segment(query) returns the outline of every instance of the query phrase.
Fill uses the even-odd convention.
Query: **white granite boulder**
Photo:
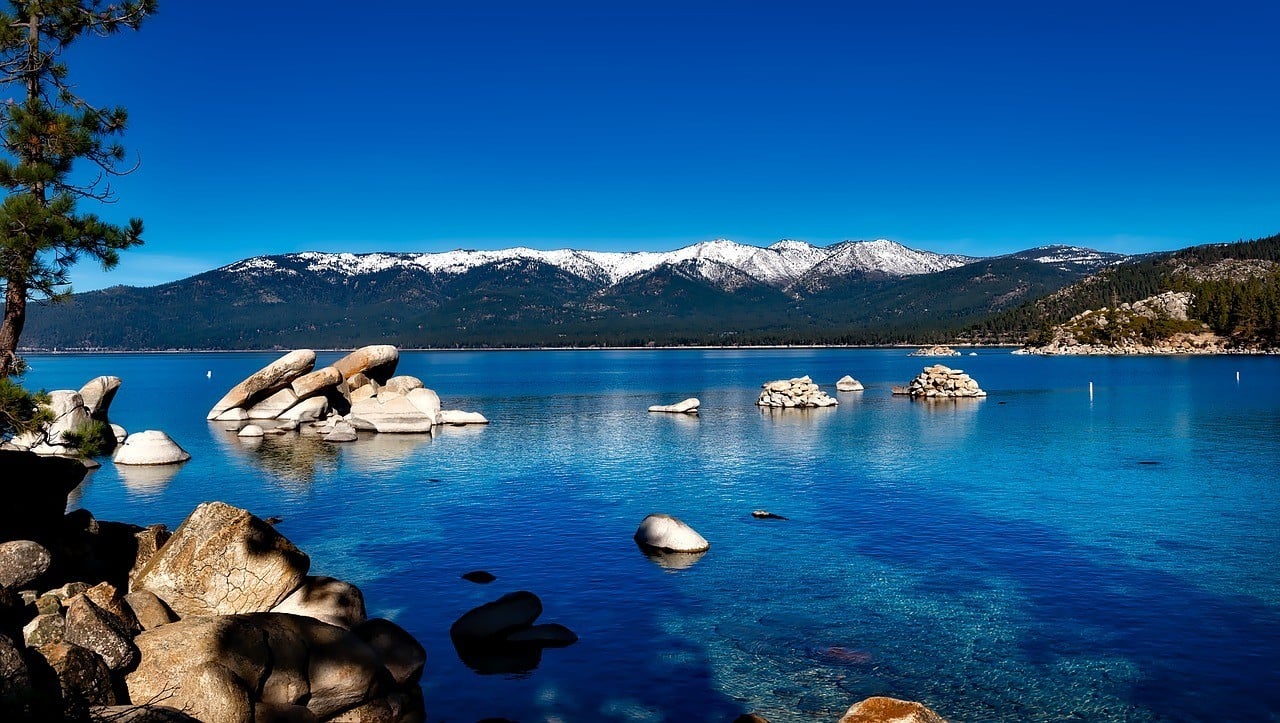
[[[864,387],[862,383],[848,375],[846,375],[836,382],[836,388],[838,392],[848,392],[863,391]]]
[[[264,436],[265,432],[261,426],[254,424],[248,424],[239,430],[237,436],[241,438],[260,438]]]
[[[415,389],[425,388],[423,382],[419,379],[412,376],[403,375],[390,378],[382,385],[384,389],[388,390],[394,393],[405,395]]]
[[[151,556],[133,579],[132,589],[144,589],[153,592],[180,616],[222,614],[266,611],[277,605],[302,584],[310,564],[308,557],[267,523],[245,511],[220,502],[209,502],[198,505],[163,546]]]
[[[696,398],[689,398],[678,403],[667,405],[653,405],[648,408],[648,412],[659,413],[668,413],[697,414],[700,406],[700,401]]]
[[[157,430],[147,430],[130,434],[115,452],[113,460],[118,465],[160,465],[175,464],[187,461],[192,457],[164,432]]]
[[[108,417],[109,407],[121,385],[121,378],[114,376],[107,376],[103,375],[95,378],[86,383],[79,391],[84,407],[92,418],[105,422],[109,421]]]
[[[696,553],[704,552],[709,549],[709,542],[691,527],[676,517],[665,514],[657,513],[646,516],[638,528],[634,537],[635,541],[643,547],[655,550],[671,552]]]
[[[247,409],[247,418],[253,420],[269,420],[274,419],[282,413],[298,403],[298,397],[289,387],[285,387],[260,400]]]
[[[407,396],[396,396],[385,401],[374,397],[353,402],[347,419],[355,429],[376,431],[380,433],[429,433],[435,422],[435,415],[428,415]]]
[[[284,387],[313,368],[315,361],[315,352],[308,349],[299,349],[289,353],[250,376],[228,391],[226,395],[216,403],[207,415],[207,419],[213,420],[226,410],[238,407],[249,408],[257,401]]]
[[[438,414],[437,419],[438,423],[442,425],[460,426],[477,424],[482,425],[488,424],[489,420],[480,413],[457,410],[441,410]]]
[[[329,410],[329,402],[324,396],[313,396],[302,400],[292,407],[279,414],[277,419],[299,423],[311,422],[323,419]]]

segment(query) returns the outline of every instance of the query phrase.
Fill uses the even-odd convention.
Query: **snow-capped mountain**
[[[890,277],[903,277],[946,270],[978,260],[972,257],[915,250],[889,240],[848,241],[821,248],[803,241],[783,240],[763,248],[722,239],[703,242],[667,252],[606,252],[565,249],[547,251],[521,247],[498,250],[457,250],[435,253],[333,253],[309,252],[247,259],[223,267],[218,271],[256,275],[292,275],[307,271],[354,277],[401,269],[456,276],[477,268],[512,261],[536,261],[583,279],[610,285],[668,266],[685,266],[713,283],[732,277],[735,284],[742,284],[741,274],[768,287],[787,288],[804,279],[860,274]],[[725,274],[725,267],[738,273]]]
[[[1121,263],[1130,258],[1126,255],[1101,251],[1083,247],[1067,245],[1046,245],[1010,254],[1009,258],[1035,261],[1061,270],[1078,272],[1083,271],[1092,272]]]

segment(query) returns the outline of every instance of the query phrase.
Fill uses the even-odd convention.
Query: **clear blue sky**
[[[791,237],[819,244],[883,236],[927,250],[989,255],[1060,241],[1131,253],[1276,233],[1280,221],[1280,2],[1014,2],[666,1],[397,0],[365,3],[161,0],[160,12],[138,33],[84,40],[68,58],[74,82],[91,102],[125,104],[132,114],[126,144],[141,156],[141,170],[116,184],[120,201],[102,212],[111,218],[144,217],[147,241],[108,276],[85,263],[74,277],[77,289],[168,281],[251,255],[306,250],[438,250],[516,246],[610,250],[666,249],[719,237],[760,244]]]

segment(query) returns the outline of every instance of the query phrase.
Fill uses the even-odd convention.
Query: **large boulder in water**
[[[300,349],[289,353],[250,376],[234,387],[216,403],[207,415],[207,419],[212,420],[227,410],[238,407],[247,408],[254,402],[284,387],[313,368],[315,361],[315,352],[308,349]]]
[[[470,610],[456,621],[450,628],[451,639],[466,641],[479,641],[499,639],[509,633],[529,628],[541,614],[543,609],[541,601],[534,593],[526,591],[517,591],[503,596],[499,599]]]
[[[851,706],[838,723],[946,723],[945,719],[919,702],[907,701],[887,697],[877,696],[863,700]]]
[[[381,384],[386,382],[394,375],[399,357],[398,351],[394,345],[372,345],[357,349],[331,365],[342,374],[344,380],[348,380],[357,374],[361,374]]]
[[[157,430],[146,430],[130,434],[116,451],[113,457],[114,463],[118,465],[162,465],[182,463],[187,461],[192,457],[164,432]]]
[[[656,513],[649,515],[643,520],[634,536],[635,541],[643,547],[655,550],[683,553],[700,553],[709,549],[709,542],[687,524],[675,517],[665,514]]]
[[[436,422],[438,407],[433,414],[427,415],[412,397],[395,395],[385,401],[377,397],[372,397],[353,402],[347,419],[355,429],[370,430],[382,433],[429,433]]]
[[[92,418],[105,422],[109,422],[108,415],[110,405],[122,383],[120,378],[115,376],[98,376],[85,384],[79,391],[84,407]]]
[[[679,402],[668,405],[653,405],[648,408],[648,412],[663,413],[697,414],[700,406],[700,401],[696,398],[689,398]]]
[[[220,502],[200,504],[134,577],[133,588],[151,590],[180,616],[236,613],[266,611],[277,605],[302,584],[309,567],[309,557],[267,523],[245,511]]]

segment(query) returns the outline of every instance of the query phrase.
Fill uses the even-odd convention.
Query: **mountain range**
[[[881,343],[926,340],[1056,290],[1129,257],[1072,246],[1046,246],[1004,256],[979,258],[911,249],[890,240],[845,241],[824,247],[787,239],[763,248],[720,239],[665,252],[544,251],[520,247],[493,251],[458,250],[439,253],[299,253],[253,257],[179,281],[147,288],[117,287],[74,295],[64,302],[33,304],[23,339],[24,347],[109,349],[335,347],[382,341],[408,347],[580,345],[815,343]]]

